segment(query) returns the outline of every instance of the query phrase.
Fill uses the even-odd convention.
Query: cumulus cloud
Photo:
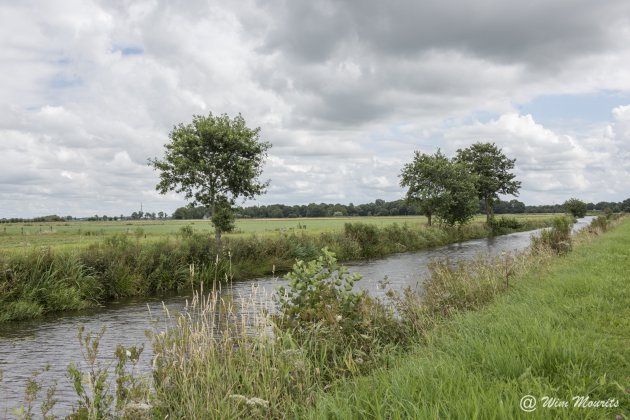
[[[478,123],[450,130],[446,135],[450,147],[464,147],[472,142],[489,140],[495,142],[509,156],[517,159],[515,171],[522,183],[523,197],[530,202],[561,202],[573,196],[595,199],[601,196],[602,191],[622,191],[629,186],[626,177],[618,179],[619,170],[627,166],[625,158],[629,149],[628,138],[618,137],[614,134],[610,137],[613,127],[623,126],[627,123],[625,119],[616,117],[613,125],[599,127],[599,133],[593,133],[594,137],[578,137],[553,131],[535,122],[531,115],[506,114],[487,123]]]
[[[127,1],[73,0],[54,4],[45,1],[5,2],[0,7],[0,134],[3,162],[0,166],[0,217],[58,214],[129,214],[143,203],[146,210],[170,212],[185,202],[175,195],[161,196],[154,191],[158,176],[146,164],[147,158],[159,156],[174,124],[190,121],[192,114],[241,113],[251,126],[261,126],[263,138],[274,144],[264,175],[273,182],[259,203],[361,202],[402,197],[397,175],[415,149],[432,152],[438,147],[449,153],[476,140],[493,140],[517,160],[517,173],[523,181],[522,200],[534,203],[557,201],[576,194],[592,200],[625,198],[629,173],[630,107],[620,106],[611,111],[611,119],[593,124],[584,133],[571,126],[545,127],[529,115],[519,115],[517,105],[543,95],[630,91],[630,76],[627,71],[630,4],[626,0],[527,2],[489,0],[451,3],[352,1],[309,2],[281,0],[222,3],[214,0],[173,1],[155,0]],[[491,116],[477,122],[476,115]]]

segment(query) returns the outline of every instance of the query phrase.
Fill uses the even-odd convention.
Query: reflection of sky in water
[[[151,352],[150,344],[145,336],[145,331],[154,327],[161,330],[165,327],[164,306],[173,315],[183,310],[191,295],[156,298],[130,299],[109,304],[104,308],[81,312],[80,314],[63,314],[32,321],[14,323],[0,327],[0,369],[5,374],[0,386],[0,419],[11,413],[6,407],[14,408],[22,399],[26,380],[34,370],[50,364],[50,371],[42,375],[41,379],[46,387],[54,378],[59,379],[57,397],[60,401],[57,406],[56,414],[66,413],[76,398],[66,377],[66,366],[73,361],[77,363],[81,361],[77,338],[77,327],[84,324],[87,331],[97,331],[105,325],[106,332],[101,342],[101,355],[104,361],[112,361],[115,347],[119,343],[129,346],[144,343],[146,347],[141,362],[146,370],[150,364]],[[347,264],[351,270],[364,276],[356,286],[378,296],[383,292],[378,283],[387,277],[390,288],[398,289],[419,284],[428,274],[427,264],[434,258],[447,258],[454,263],[473,258],[478,255],[497,255],[504,251],[523,250],[529,245],[532,232],[523,232],[492,238],[479,239],[428,250],[393,255],[383,259]],[[268,307],[270,298],[278,287],[287,283],[282,279],[268,277],[250,281],[234,283],[231,292],[224,291],[224,298],[231,297],[235,308],[249,308],[245,316],[252,315],[257,305],[251,303],[252,299]],[[574,230],[586,226],[591,220],[586,217],[574,226]]]

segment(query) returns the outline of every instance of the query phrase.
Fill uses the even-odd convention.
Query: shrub
[[[575,198],[571,198],[564,203],[563,206],[566,212],[577,218],[585,216],[587,211],[587,207],[584,202]]]
[[[293,266],[293,270],[284,277],[289,280],[287,287],[280,287],[278,291],[278,299],[280,315],[278,319],[284,329],[301,329],[312,323],[322,322],[327,325],[335,324],[341,320],[345,323],[355,322],[358,315],[357,308],[365,292],[353,292],[353,285],[362,277],[357,274],[349,274],[347,267],[338,264],[334,254],[324,248],[317,259],[309,262],[299,261]]]
[[[503,217],[495,218],[493,217],[488,220],[488,225],[494,235],[501,234],[505,234],[511,230],[515,230],[523,228],[523,224],[514,217]]]
[[[540,236],[532,236],[532,250],[539,251],[544,248],[548,248],[559,254],[567,254],[572,248],[571,234],[572,220],[566,217],[558,217],[554,219],[551,228],[542,230]]]
[[[372,258],[380,254],[379,246],[380,242],[379,237],[379,230],[377,226],[361,223],[346,223],[344,226],[344,231],[345,235],[358,243],[361,249],[361,258]]]
[[[274,318],[276,324],[284,334],[290,334],[298,345],[305,349],[305,355],[315,364],[322,367],[321,374],[325,381],[332,380],[341,376],[363,372],[375,367],[384,356],[384,348],[394,349],[404,345],[411,341],[413,336],[408,334],[405,323],[395,316],[393,309],[377,299],[368,296],[366,292],[353,290],[355,282],[361,279],[359,275],[349,273],[347,267],[339,265],[334,254],[324,248],[316,260],[306,263],[299,261],[293,266],[293,271],[286,276],[289,280],[288,286],[279,288],[277,296],[279,312]]]

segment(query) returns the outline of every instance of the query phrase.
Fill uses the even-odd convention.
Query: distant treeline
[[[74,220],[72,216],[61,217],[57,215],[49,215],[45,216],[31,218],[4,218],[0,219],[0,223],[11,223],[32,222],[61,222],[70,220]]]
[[[351,203],[347,205],[341,204],[311,203],[307,205],[295,205],[291,206],[280,204],[244,207],[238,207],[235,214],[237,218],[283,218],[316,217],[365,216],[385,216],[418,215],[422,214],[418,205],[404,200],[398,200],[387,202],[378,198],[375,202],[357,205]],[[565,211],[562,204],[530,206],[514,199],[509,201],[498,201],[495,205],[494,214],[543,213],[564,213]],[[165,212],[151,213],[133,212],[131,216],[122,215],[114,217],[100,216],[93,216],[86,219],[92,221],[138,220],[145,219],[165,219],[169,218]],[[177,208],[170,218],[175,219],[202,219],[210,215],[210,211],[204,207],[186,207]],[[609,202],[587,203],[587,211],[610,209],[614,212],[630,212],[630,198],[620,202]],[[32,218],[0,218],[0,223],[45,222],[58,222],[76,220],[71,216],[62,217],[54,215]],[[484,213],[483,202],[479,203],[479,213]]]
[[[418,215],[422,214],[419,207],[416,203],[410,203],[405,200],[397,200],[389,202],[379,199],[372,203],[356,205],[351,203],[347,205],[341,204],[311,203],[307,205],[295,205],[291,206],[280,204],[244,207],[236,208],[236,218],[283,218],[361,216],[385,216]],[[565,211],[562,204],[530,206],[514,199],[509,201],[498,201],[495,205],[495,214],[544,213],[564,213]],[[172,215],[172,219],[201,219],[209,215],[209,209],[202,207],[180,207]],[[603,211],[608,208],[615,212],[625,211],[630,213],[630,199],[618,203],[612,202],[587,203],[587,210],[597,210]],[[483,203],[479,202],[479,214],[484,212]]]

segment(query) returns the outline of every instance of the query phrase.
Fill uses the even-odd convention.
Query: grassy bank
[[[315,258],[322,247],[328,247],[342,261],[381,257],[395,252],[412,251],[495,234],[535,228],[548,225],[549,219],[538,218],[521,221],[514,219],[496,227],[494,232],[478,222],[459,229],[443,229],[394,224],[382,226],[364,223],[346,223],[342,230],[325,231],[316,235],[304,232],[287,232],[271,235],[226,238],[224,248],[219,252],[213,239],[205,234],[196,234],[192,229],[183,229],[176,235],[153,241],[143,241],[141,237],[124,234],[113,235],[88,246],[70,249],[50,247],[30,248],[26,251],[0,253],[0,322],[37,317],[52,311],[78,310],[121,297],[148,295],[194,287],[202,283],[208,284],[215,278],[224,278],[228,270],[236,281],[288,270],[296,259],[307,260]]]
[[[516,281],[510,291],[481,311],[460,313],[426,337],[426,344],[417,346],[411,354],[396,359],[388,369],[380,369],[368,376],[340,382],[330,392],[319,395],[312,411],[304,414],[312,418],[613,418],[630,418],[630,276],[630,224],[627,220],[622,226],[596,239],[583,236],[573,252],[542,269],[532,270]],[[525,395],[532,395],[537,401],[536,410],[524,412],[519,405]],[[566,400],[568,407],[548,407],[544,405],[564,405]],[[602,400],[605,407],[592,407]]]

